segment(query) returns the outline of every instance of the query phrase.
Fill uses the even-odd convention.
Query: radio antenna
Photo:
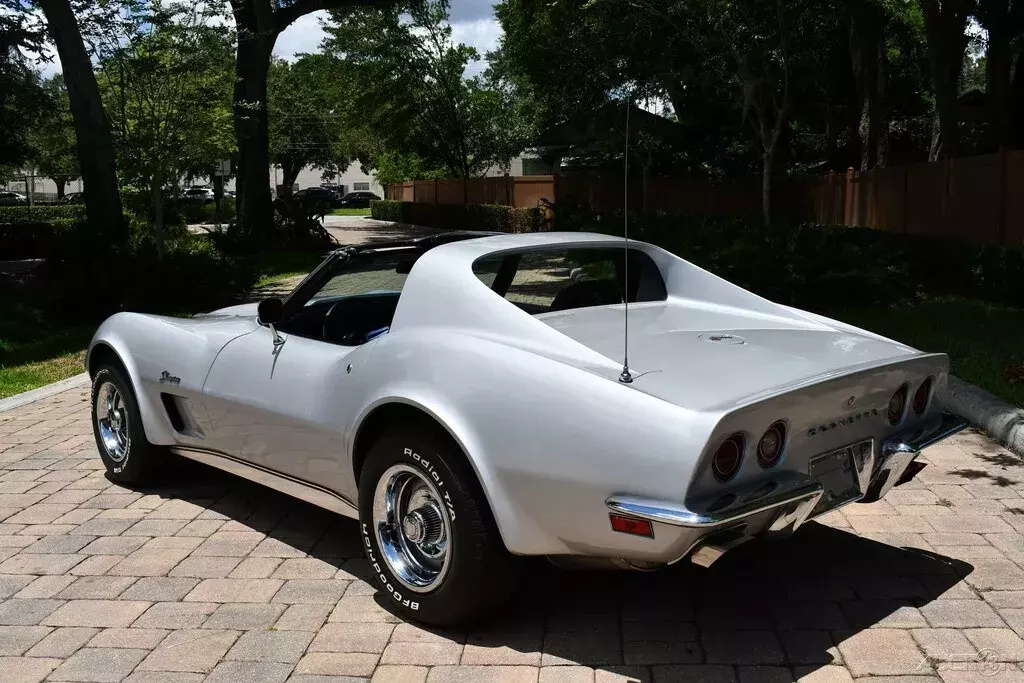
[[[622,383],[627,384],[633,382],[633,377],[630,371],[628,361],[628,343],[629,339],[628,330],[629,287],[628,280],[629,271],[628,202],[628,162],[629,140],[629,118],[631,102],[628,98],[625,103],[626,113],[624,154],[624,193],[623,204],[624,226],[624,300],[625,304],[624,311],[624,355],[623,368],[618,380]]]

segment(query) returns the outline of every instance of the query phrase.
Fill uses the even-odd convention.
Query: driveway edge
[[[89,381],[88,373],[83,373],[33,390],[13,395],[4,399],[0,399],[0,412],[8,411],[51,396],[76,387],[87,385]]]
[[[949,409],[967,419],[985,431],[992,439],[1018,456],[1024,457],[1024,409],[1012,405],[982,389],[951,375],[948,380],[948,391],[945,403]]]

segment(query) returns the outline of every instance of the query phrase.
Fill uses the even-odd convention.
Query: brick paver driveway
[[[915,676],[914,683],[938,676],[948,683],[988,680],[998,683],[1024,682],[1024,512],[1024,470],[1018,460],[974,434],[928,450],[929,468],[879,504],[852,506],[784,541],[746,544],[708,570],[685,564],[654,574],[565,573],[538,562],[513,610],[468,630],[441,633],[399,622],[369,585],[354,523],[213,470],[183,462],[164,487],[140,492],[111,484],[104,476],[89,428],[86,389],[74,389],[0,415],[0,681],[328,681],[614,681],[841,681],[870,676]]]

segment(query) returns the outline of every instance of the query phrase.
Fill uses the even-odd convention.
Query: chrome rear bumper
[[[684,557],[710,537],[724,531],[741,530],[750,535],[766,532],[794,531],[810,518],[824,492],[822,485],[814,479],[798,476],[782,483],[770,494],[713,512],[691,510],[681,503],[628,495],[613,495],[606,500],[607,507],[614,512],[674,527],[692,530],[692,542],[686,543],[686,551],[672,562]],[[957,416],[944,412],[939,420],[917,432],[886,440],[878,450],[860,464],[859,476],[861,495],[841,505],[857,500],[867,502],[881,498],[897,483],[921,450],[966,428],[970,423]],[[757,524],[747,525],[756,518]]]

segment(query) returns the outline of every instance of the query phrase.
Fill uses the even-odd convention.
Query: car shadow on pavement
[[[581,665],[626,676],[620,680],[661,681],[704,679],[743,680],[743,666],[774,681],[792,680],[833,664],[843,664],[857,675],[872,673],[932,674],[934,664],[920,654],[908,630],[957,620],[945,611],[960,598],[978,598],[962,580],[975,569],[971,564],[901,543],[913,543],[914,535],[876,534],[878,541],[811,521],[789,538],[750,542],[728,553],[709,569],[683,562],[655,572],[565,571],[540,560],[532,561],[522,587],[511,606],[461,629],[413,628],[410,642],[462,645],[461,665]],[[184,461],[170,484],[145,493],[187,500],[207,508],[206,517],[223,518],[232,530],[255,530],[267,537],[252,554],[276,557],[311,557],[339,570],[333,578],[348,582],[341,598],[331,601],[332,621],[400,622],[363,559],[356,522],[198,464]],[[352,619],[338,612],[352,609]]]

